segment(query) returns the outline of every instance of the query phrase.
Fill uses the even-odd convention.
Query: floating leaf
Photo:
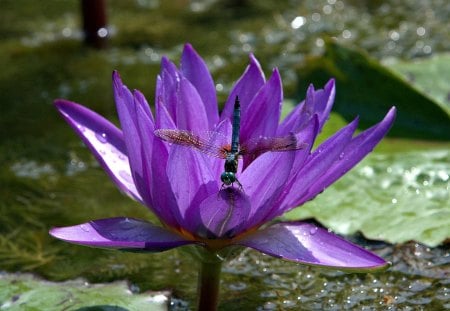
[[[133,294],[129,288],[126,282],[122,281],[106,284],[90,284],[80,279],[76,280],[58,283],[41,280],[29,274],[6,274],[0,274],[0,309],[13,311],[18,310],[80,310],[112,311],[167,310],[168,306],[168,298],[167,293],[155,293]]]
[[[418,241],[430,246],[436,246],[450,237],[450,209],[448,203],[450,199],[450,150],[438,150],[406,152],[388,154],[374,154],[367,158],[352,171],[314,200],[292,211],[286,216],[290,219],[307,218],[314,217],[320,222],[340,234],[350,234],[361,231],[367,238],[397,243],[413,240]]]
[[[390,67],[404,76],[407,81],[432,98],[450,115],[450,54],[439,54],[430,58],[408,61],[395,62]]]
[[[362,126],[369,126],[381,119],[391,106],[397,106],[398,110],[397,118],[394,126],[390,133],[392,135],[414,138],[441,140],[450,140],[450,112],[432,99],[412,86],[397,74],[383,66],[360,51],[347,48],[332,42],[328,42],[325,54],[320,57],[313,58],[305,62],[306,65],[298,70],[300,81],[323,86],[330,77],[336,77],[337,90],[334,111],[339,113],[348,120],[353,119],[355,114],[359,114]],[[443,78],[439,76],[429,76],[429,81],[437,81]],[[298,86],[300,90],[306,89],[307,84]]]

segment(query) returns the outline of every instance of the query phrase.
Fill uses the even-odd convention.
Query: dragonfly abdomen
[[[236,96],[235,101],[233,115],[232,133],[231,148],[231,152],[233,153],[237,153],[239,149],[239,144],[240,124],[240,104],[238,96]]]

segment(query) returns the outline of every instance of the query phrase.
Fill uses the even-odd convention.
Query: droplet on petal
[[[317,230],[318,232],[318,227],[316,226],[310,229],[310,234],[312,235],[316,234]]]
[[[102,143],[107,143],[107,137],[106,133],[96,133],[95,135],[98,141]]]

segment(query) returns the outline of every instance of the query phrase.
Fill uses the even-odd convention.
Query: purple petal
[[[165,214],[169,214],[165,217],[175,219],[179,226],[183,224],[183,218],[179,210],[177,201],[173,192],[171,184],[167,173],[168,151],[167,147],[163,141],[159,139],[153,139],[153,143],[152,150],[153,148],[152,156],[151,175],[153,179],[150,185],[151,187],[151,193],[153,205],[159,209]]]
[[[208,161],[204,159],[205,155],[190,148],[178,145],[172,145],[170,149],[167,171],[168,178],[174,194],[177,201],[180,214],[184,216],[186,211],[191,204],[197,204],[213,193],[217,193],[218,189],[218,182],[214,177],[208,165]]]
[[[358,272],[367,272],[367,270],[375,270],[388,267],[388,263],[378,256],[331,233],[324,229],[311,224],[300,222],[288,222],[276,224],[245,237],[235,244],[246,246],[275,257],[310,265],[329,267]]]
[[[323,90],[318,90],[315,95],[316,104],[315,105],[315,111],[319,116],[319,120],[320,124],[319,133],[327,120],[328,120],[330,112],[333,106],[335,98],[335,80],[331,78],[325,86]]]
[[[141,151],[143,147],[142,144],[137,126],[137,121],[136,104],[140,103],[134,99],[133,95],[122,82],[118,73],[115,71],[113,74],[113,80],[114,94],[120,122],[122,128],[133,179],[137,189],[147,206],[151,206],[151,198],[148,191],[146,178],[143,165],[144,165],[143,158]],[[146,148],[150,148],[152,146],[146,146]]]
[[[94,112],[82,106],[72,102],[64,100],[56,100],[55,105],[64,118],[80,137],[94,155],[109,176],[121,191],[142,203],[143,201],[134,184],[131,173],[122,132],[106,119]]]
[[[178,88],[178,82],[180,79],[180,75],[176,66],[165,57],[163,57],[161,61],[161,70],[160,74],[157,79],[156,90],[156,100],[164,104],[171,117],[175,121],[176,119],[176,114],[178,99],[177,100]]]
[[[341,154],[344,149],[351,140],[353,134],[356,129],[358,123],[358,119],[355,120],[340,130],[316,149],[302,168],[294,177],[292,185],[291,182],[286,189],[288,193],[285,198],[281,208],[282,212],[299,205],[299,202],[305,202],[301,199],[310,194],[310,186],[319,178],[333,165],[335,161],[338,161]]]
[[[330,185],[346,173],[364,158],[369,153],[373,150],[373,149],[387,133],[391,127],[395,119],[396,111],[395,107],[393,107],[381,122],[369,129],[361,133],[350,142],[341,153],[339,157],[340,160],[335,162],[320,178],[316,179],[314,183],[310,188],[308,196],[304,197],[299,204],[307,201],[315,196],[325,188]]]
[[[179,75],[179,72],[175,64],[168,59],[168,58],[164,56],[161,60],[161,71],[165,71],[170,75],[173,77],[175,77]]]
[[[178,222],[173,213],[176,209],[176,204],[170,205],[168,204],[170,195],[163,190],[161,179],[165,177],[157,176],[153,176],[154,171],[152,168],[157,163],[165,169],[164,163],[166,163],[168,158],[167,151],[165,150],[161,151],[159,149],[153,148],[155,139],[154,132],[154,127],[148,116],[144,111],[144,107],[138,106],[137,117],[138,129],[142,144],[141,146],[142,162],[142,179],[141,184],[145,186],[145,192],[151,203],[150,208],[162,222],[172,227],[176,227]],[[163,204],[161,204],[158,198],[164,193],[165,200]],[[159,192],[155,193],[152,192],[156,183],[159,188]],[[159,151],[157,154],[152,151]],[[154,161],[155,156],[158,160]]]
[[[278,135],[285,135],[291,132],[296,132],[304,127],[306,123],[310,120],[313,115],[318,115],[319,123],[319,132],[328,118],[334,102],[335,94],[335,84],[332,78],[325,86],[323,90],[321,89],[315,91],[312,85],[308,88],[305,101],[296,106],[280,125],[278,129]]]
[[[151,123],[154,124],[154,120],[153,115],[150,109],[150,107],[144,95],[138,90],[134,90],[133,93],[135,102],[136,102],[135,106],[142,108],[142,112],[149,118]]]
[[[213,145],[215,146],[228,145],[230,142],[230,138],[232,134],[232,126],[229,119],[226,119],[219,122],[214,129],[214,130],[210,136],[215,138],[214,140],[210,140]],[[216,176],[216,179],[219,180],[221,175],[224,170],[224,159],[218,159],[214,157],[210,157],[210,166],[214,176]],[[222,138],[219,136],[223,136]]]
[[[186,218],[189,219],[191,232],[195,232],[199,236],[206,238],[231,238],[244,229],[250,210],[250,202],[246,194],[232,187],[227,187],[209,196],[198,205],[193,206],[187,211]]]
[[[72,243],[86,246],[106,248],[113,248],[127,250],[138,250],[152,252],[159,252],[171,249],[179,246],[196,243],[197,242],[187,240],[181,236],[171,232],[166,229],[141,220],[130,218],[119,217],[96,220],[75,226],[67,227],[54,228],[50,230],[50,234],[54,237]]]
[[[193,85],[185,77],[180,79],[178,91],[178,101],[176,109],[176,124],[178,129],[193,131],[197,133],[206,131],[210,129],[208,123],[208,117],[202,100],[199,94]]]
[[[162,99],[163,98],[159,97],[156,99],[155,108],[156,113],[155,124],[156,128],[161,129],[176,129],[175,121],[172,118],[169,111],[168,111],[166,106],[162,103]]]
[[[277,70],[274,71],[271,77],[255,96],[245,112],[242,112],[242,118],[241,137],[242,141],[248,140],[254,137],[265,136],[275,136],[277,129],[281,111],[281,107],[283,96],[282,91],[281,78]]]
[[[218,108],[214,83],[210,73],[204,61],[197,53],[190,44],[185,44],[181,60],[181,70],[183,74],[192,84],[197,90],[204,104],[209,123],[209,129],[212,129],[219,119],[218,112]]]
[[[305,125],[302,129],[295,134],[297,141],[305,143],[309,147],[295,151],[295,158],[291,172],[291,176],[294,177],[296,173],[300,170],[310,154],[311,150],[313,146],[319,130],[319,123],[318,116],[314,115]]]
[[[259,90],[263,87],[265,83],[265,79],[264,74],[256,58],[251,54],[250,57],[250,63],[243,74],[234,86],[228,98],[221,115],[221,120],[227,119],[231,119],[232,117],[235,99],[237,95],[240,99],[241,105],[241,113],[246,113],[248,107]]]
[[[291,172],[292,164],[295,159],[295,152],[269,152],[262,155],[252,162],[249,167],[244,170],[239,179],[245,192],[251,199],[252,207],[250,213],[248,226],[251,227],[259,224],[267,215],[272,209],[278,197],[285,188],[285,184]]]
[[[298,173],[302,168],[310,153],[311,147],[313,144],[317,134],[318,128],[318,119],[316,114],[301,131],[296,134],[297,141],[305,142],[308,146],[307,148],[295,151],[289,151],[295,155],[289,177],[285,183],[283,189],[283,193],[278,197],[277,201],[273,204],[272,208],[268,210],[265,216],[261,219],[260,223],[265,223],[279,216],[285,212],[283,211],[284,205],[280,203],[282,203],[287,196],[292,196],[291,191],[292,187],[297,180],[296,178]],[[292,191],[295,192],[295,189]]]

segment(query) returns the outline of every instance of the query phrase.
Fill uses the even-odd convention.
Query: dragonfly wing
[[[240,154],[245,155],[259,155],[266,152],[271,152],[290,151],[303,149],[307,147],[306,143],[298,141],[294,133],[290,133],[289,135],[281,137],[260,137],[255,139],[251,139],[241,146]]]
[[[176,144],[189,147],[194,148],[208,155],[220,158],[226,158],[226,148],[216,143],[219,141],[218,136],[221,133],[213,134],[215,132],[206,132],[204,136],[198,135],[190,131],[185,130],[167,129],[159,129],[154,132],[156,136],[170,143]]]

